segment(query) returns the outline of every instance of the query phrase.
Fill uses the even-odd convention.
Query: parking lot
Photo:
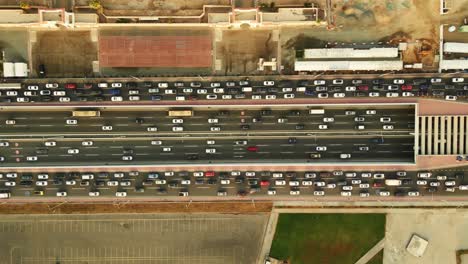
[[[0,230],[2,237],[0,244],[0,255],[4,257],[0,263],[150,263],[202,263],[211,264],[228,263],[237,264],[252,263],[256,260],[268,215],[260,214],[248,215],[188,214],[128,215],[119,215],[53,215],[4,216],[0,222]]]
[[[44,64],[47,77],[90,77],[93,73],[92,62],[97,60],[97,44],[91,40],[91,31],[87,30],[83,30],[65,31],[59,30],[57,31],[43,31],[31,32],[31,34],[36,34],[36,41],[32,43],[33,68],[32,71],[33,75],[37,75],[39,65]]]

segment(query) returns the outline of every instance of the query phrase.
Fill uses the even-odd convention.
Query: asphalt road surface
[[[357,106],[345,107],[341,106],[311,107],[325,109],[325,114],[310,114],[308,107],[282,108],[261,108],[248,110],[195,108],[192,116],[182,117],[169,117],[166,109],[149,109],[145,111],[132,109],[100,110],[100,117],[72,117],[72,110],[39,110],[29,111],[13,109],[3,109],[0,113],[2,144],[0,151],[4,166],[98,165],[109,164],[176,164],[192,162],[205,163],[252,163],[277,161],[290,162],[414,162],[414,105],[395,105],[375,107]],[[351,154],[351,158],[343,159],[339,154]],[[312,154],[320,153],[320,158],[310,159]],[[103,126],[111,127],[113,130],[103,130]],[[382,122],[380,118],[388,118],[387,122]],[[328,129],[320,129],[325,124]],[[389,131],[384,126],[392,126]],[[183,131],[173,131],[176,127]],[[370,114],[368,110],[376,110]],[[361,125],[363,129],[356,129]]]

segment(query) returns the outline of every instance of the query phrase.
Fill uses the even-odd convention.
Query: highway
[[[57,192],[66,192],[68,197],[82,197],[89,196],[89,192],[98,192],[100,197],[115,197],[116,192],[125,192],[128,197],[155,197],[178,196],[182,191],[191,196],[216,196],[220,192],[228,197],[247,196],[254,198],[282,196],[283,197],[312,197],[343,196],[342,191],[349,190],[351,196],[361,200],[360,193],[367,193],[371,197],[385,197],[380,193],[387,192],[389,196],[408,196],[411,191],[414,196],[457,196],[464,195],[468,189],[467,181],[464,177],[468,166],[455,169],[443,169],[431,171],[430,178],[421,178],[416,171],[401,172],[364,170],[360,171],[238,171],[211,171],[207,170],[195,171],[155,171],[149,172],[127,171],[99,171],[81,172],[71,171],[50,173],[46,171],[37,173],[5,171],[1,174],[0,183],[0,191],[12,193],[12,197],[55,197]],[[401,179],[401,186],[390,186],[386,184],[386,179]],[[46,182],[47,186],[38,186],[37,182]],[[300,191],[292,196],[291,191]],[[320,195],[314,191],[324,191]],[[92,176],[91,180],[83,179]],[[16,186],[8,186],[13,182]]]
[[[168,109],[158,108],[143,110],[131,108],[124,108],[117,110],[101,109],[98,117],[72,117],[72,109],[60,109],[51,110],[35,108],[33,113],[24,109],[4,109],[0,111],[1,137],[0,157],[4,158],[3,167],[78,165],[82,166],[130,164],[134,165],[198,163],[213,164],[233,163],[298,162],[302,163],[345,162],[414,162],[414,105],[392,105],[373,107],[362,105],[345,106],[250,107],[248,111],[242,108],[193,108],[193,116],[179,117],[168,117]],[[310,109],[324,109],[324,114],[309,114]],[[341,154],[350,154],[351,158],[341,158]],[[321,155],[311,160],[311,154]],[[103,130],[103,126],[111,127],[111,130]],[[184,131],[174,131],[174,127],[182,129]],[[383,129],[384,126],[392,126],[392,129]],[[381,118],[388,118],[387,122],[382,122]],[[328,129],[320,129],[325,124]],[[66,123],[73,119],[74,124]],[[356,129],[359,124],[363,129]]]
[[[425,77],[399,77],[388,75],[375,78],[368,78],[364,75],[352,78],[332,79],[328,76],[321,76],[314,79],[306,79],[302,80],[292,79],[275,80],[275,76],[268,79],[236,80],[222,78],[218,81],[205,81],[199,79],[181,78],[181,81],[174,81],[174,78],[166,78],[172,81],[135,81],[131,79],[114,79],[84,79],[70,81],[41,79],[35,80],[26,80],[18,90],[3,88],[0,92],[0,101],[4,103],[26,104],[31,103],[51,102],[65,104],[76,102],[127,102],[135,103],[144,101],[149,102],[169,101],[176,102],[204,100],[210,101],[253,100],[265,100],[273,101],[281,99],[326,98],[371,97],[371,98],[404,97],[410,98],[417,96],[431,97],[437,99],[458,100],[466,101],[468,90],[468,80],[454,81],[453,76],[433,74],[433,78]],[[456,96],[448,99],[447,96]]]

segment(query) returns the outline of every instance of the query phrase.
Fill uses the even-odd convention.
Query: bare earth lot
[[[342,43],[384,43],[396,44],[401,41],[410,43],[410,50],[404,54],[404,62],[422,62],[426,66],[432,66],[434,54],[438,51],[438,27],[440,19],[438,0],[405,0],[383,1],[353,0],[355,1],[332,1],[333,17],[336,25],[332,30],[324,27],[309,27],[294,26],[282,27],[281,34],[282,57],[286,70],[291,69],[294,60],[294,49],[325,47],[328,42],[332,45]]]
[[[0,255],[5,263],[110,263],[119,264],[162,263],[166,264],[175,263],[234,264],[255,263],[263,234],[264,226],[268,218],[266,214],[242,215],[198,214],[135,214],[114,214],[112,215],[57,215],[53,216],[37,215],[19,216],[15,215],[3,216],[0,222],[0,231],[2,238],[0,242]]]
[[[73,31],[67,30],[59,30],[57,31],[39,31],[35,32],[37,41],[32,44],[33,63],[34,63],[33,69],[35,72],[40,64],[44,64],[47,72],[47,76],[52,77],[79,77],[92,75],[92,62],[97,60],[97,44],[91,41],[90,30]]]
[[[5,60],[15,62],[28,62],[28,33],[26,29],[14,29],[2,28],[0,31],[0,50],[5,52]]]
[[[405,211],[391,212],[387,214],[386,239],[384,251],[384,264],[396,263],[415,264],[423,263],[426,264],[456,264],[455,251],[461,249],[468,249],[468,234],[466,231],[468,228],[468,223],[466,220],[468,217],[468,211],[461,209],[457,210],[451,209],[430,210],[416,209]],[[405,248],[412,234],[417,234],[429,241],[429,244],[424,255],[420,258],[416,258],[408,253]]]

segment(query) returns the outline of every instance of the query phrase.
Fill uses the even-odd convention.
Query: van
[[[298,92],[305,92],[306,91],[306,87],[297,87],[296,90]]]
[[[242,87],[242,92],[252,92],[252,87]]]
[[[402,185],[402,181],[397,179],[386,179],[385,182],[386,185],[389,186],[400,186]]]

